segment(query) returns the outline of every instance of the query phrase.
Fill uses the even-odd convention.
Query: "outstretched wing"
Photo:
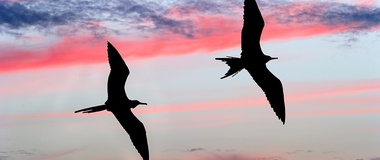
[[[108,100],[113,99],[121,99],[126,97],[126,95],[124,87],[128,76],[130,72],[126,64],[114,46],[109,42],[107,42],[107,47],[109,64],[111,69],[108,79],[107,88],[108,96]]]
[[[117,110],[112,111],[112,112],[125,130],[129,135],[132,142],[135,147],[140,154],[143,159],[144,160],[149,160],[149,151],[145,128],[142,122],[139,121],[133,114],[129,108],[125,109]]]
[[[279,119],[284,123],[285,123],[285,106],[283,89],[281,81],[270,72],[267,68],[265,64],[261,65],[263,66],[257,66],[246,68],[255,81],[261,88],[264,92],[271,106]]]
[[[260,43],[260,39],[264,25],[264,21],[260,11],[257,4],[255,0],[245,0],[244,3],[244,15],[243,17],[244,21],[241,36],[241,40],[242,56],[252,57],[257,54],[263,54],[261,50]]]

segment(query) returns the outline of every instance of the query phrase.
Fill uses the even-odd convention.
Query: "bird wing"
[[[263,65],[251,67],[246,67],[247,71],[248,71],[255,81],[264,92],[271,106],[279,119],[284,123],[285,123],[285,106],[283,89],[281,81],[271,73],[268,69],[264,63]]]
[[[148,160],[149,158],[149,152],[148,145],[145,128],[142,122],[139,121],[134,115],[129,108],[124,108],[126,109],[113,110],[112,112],[116,118],[125,130],[129,135],[132,142],[135,147],[140,154],[143,159],[144,160]]]
[[[264,20],[259,9],[257,4],[255,0],[245,0],[244,3],[244,13],[243,17],[244,21],[241,36],[241,46],[242,52],[241,56],[244,56],[251,57],[258,54],[263,54],[261,50],[260,43],[260,39],[265,23],[264,25]]]
[[[130,72],[126,64],[119,53],[113,45],[109,42],[107,42],[107,47],[109,64],[111,69],[108,79],[107,87],[108,97],[110,99],[121,99],[127,97],[125,91],[124,87],[128,76]]]

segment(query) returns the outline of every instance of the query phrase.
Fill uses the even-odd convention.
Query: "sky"
[[[108,40],[118,49],[131,71],[126,87],[129,97],[149,104],[132,110],[146,127],[151,160],[295,160],[299,159],[318,160],[380,160],[380,107],[380,0],[261,0],[257,1],[266,23],[261,40],[262,49],[265,54],[280,58],[267,63],[268,68],[283,82],[286,107],[286,122],[284,126],[277,118],[262,92],[245,70],[234,77],[220,79],[229,68],[226,64],[213,60],[217,57],[240,56],[240,34],[242,25],[243,1],[201,0],[139,0],[101,0],[97,1],[81,0],[0,0],[0,160],[63,160],[82,159],[91,160],[120,159],[137,160],[141,159],[124,130],[110,112],[102,112],[91,114],[74,114],[75,110],[105,103],[107,97],[106,86],[109,69],[106,49]]]

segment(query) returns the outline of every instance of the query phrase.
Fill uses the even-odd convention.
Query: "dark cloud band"
[[[100,36],[107,34],[123,34],[136,31],[142,31],[146,33],[157,34],[177,34],[189,38],[194,38],[200,30],[196,28],[195,17],[222,15],[228,17],[242,18],[241,16],[242,12],[235,12],[242,9],[242,2],[229,2],[218,0],[214,1],[198,0],[174,1],[171,3],[161,3],[154,1],[116,0],[104,1],[74,0],[56,0],[54,1],[42,0],[36,1],[22,1],[16,2],[4,1],[0,1],[0,25],[1,33],[21,33],[24,28],[33,28],[39,31],[48,30],[52,33],[61,34],[65,34],[85,33],[89,32],[95,35]],[[380,9],[373,6],[358,6],[344,3],[316,1],[308,2],[300,2],[282,1],[276,0],[268,1],[258,0],[260,8],[265,16],[270,17],[267,21],[274,20],[278,23],[285,25],[294,24],[307,26],[320,24],[330,27],[346,26],[351,31],[366,31],[380,26]],[[104,26],[88,25],[97,22],[109,24]],[[177,11],[174,13],[169,11],[174,9]],[[115,24],[120,27],[115,28]],[[60,27],[59,32],[57,27]]]

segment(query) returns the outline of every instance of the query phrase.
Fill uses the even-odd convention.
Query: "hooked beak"
[[[143,103],[141,102],[138,104],[143,105],[147,105],[147,103]]]

